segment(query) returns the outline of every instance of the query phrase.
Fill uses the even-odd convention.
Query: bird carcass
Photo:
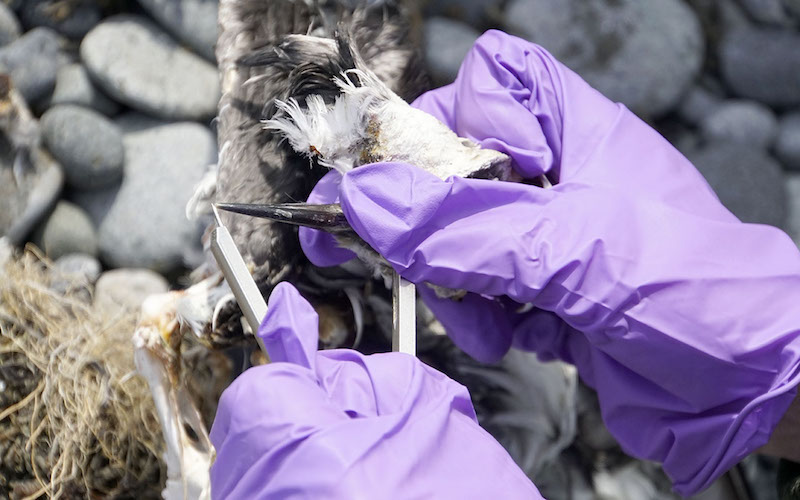
[[[373,2],[352,8],[345,2],[305,2],[285,0],[220,0],[219,13],[220,33],[216,50],[223,92],[216,121],[220,153],[216,167],[210,170],[187,205],[187,215],[193,218],[208,217],[212,201],[231,199],[253,203],[278,203],[305,199],[326,170],[321,166],[309,166],[308,161],[294,152],[281,136],[263,128],[262,120],[273,114],[277,100],[290,96],[289,82],[301,78],[330,81],[344,70],[331,60],[331,66],[290,67],[280,64],[253,66],[245,63],[248,56],[278,50],[286,34],[310,34],[325,43],[331,43],[338,25],[346,27],[356,51],[363,56],[364,63],[396,93],[411,100],[428,87],[411,34],[411,8],[401,4]],[[192,273],[195,284],[187,289],[147,298],[134,337],[138,370],[149,383],[167,446],[168,482],[164,498],[207,498],[210,492],[208,471],[215,455],[206,428],[187,391],[192,376],[181,355],[187,334],[210,349],[252,344],[253,337],[243,324],[241,313],[209,251],[206,234],[206,263]],[[370,286],[368,273],[338,270],[331,273],[312,268],[301,252],[294,230],[264,220],[222,216],[264,296],[280,281],[290,280],[310,298],[320,316],[322,343],[329,346],[352,345],[351,332],[362,331],[367,301],[363,291]]]

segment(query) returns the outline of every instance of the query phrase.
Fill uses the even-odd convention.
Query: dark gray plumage
[[[363,57],[364,63],[404,99],[413,99],[428,87],[411,24],[414,5],[410,2],[364,2],[350,8],[342,2],[260,1],[223,0],[220,4],[220,35],[217,47],[223,91],[217,124],[220,151],[214,200],[244,203],[279,203],[304,201],[315,184],[327,171],[296,154],[273,133],[263,129],[261,121],[274,115],[274,101],[292,96],[318,94],[332,98],[339,92],[331,78],[354,66],[349,45]],[[224,221],[245,259],[252,267],[255,280],[266,296],[277,282],[289,279],[302,288],[304,269],[309,266],[299,247],[295,229],[261,219],[223,214]],[[210,337],[213,344],[225,344],[241,337],[238,307],[231,301],[221,311]],[[291,41],[285,36],[292,33],[318,35],[320,44],[312,48]],[[342,34],[338,45],[332,42],[338,28]],[[320,47],[329,48],[327,56],[320,57]]]

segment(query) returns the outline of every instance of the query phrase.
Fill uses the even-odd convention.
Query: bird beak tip
[[[333,204],[290,203],[267,205],[223,203],[217,203],[216,207],[223,210],[260,218],[266,218],[270,220],[334,232],[344,230],[349,230],[350,227],[343,215],[340,205]]]

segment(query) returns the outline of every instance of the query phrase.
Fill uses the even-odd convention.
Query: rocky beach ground
[[[27,135],[5,129],[0,142],[0,234],[19,247],[32,241],[63,270],[82,277],[93,292],[94,308],[136,308],[146,295],[185,285],[186,272],[200,263],[200,224],[186,220],[184,205],[218,153],[213,125],[220,89],[213,49],[216,38],[216,0],[0,0],[0,73],[6,73],[40,133],[43,159],[20,159],[18,152]],[[477,37],[488,28],[501,29],[540,44],[610,98],[623,103],[656,128],[696,165],[726,206],[743,221],[778,226],[800,244],[800,0],[431,0],[424,2],[424,55],[435,82],[440,85],[454,80],[461,61]]]

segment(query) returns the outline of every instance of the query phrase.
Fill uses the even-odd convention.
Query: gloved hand
[[[331,498],[354,499],[399,498],[500,498],[541,499],[537,490],[498,442],[478,425],[467,389],[411,356],[397,352],[366,356],[348,349],[317,352],[318,318],[310,304],[288,283],[282,283],[273,290],[266,316],[259,331],[273,363],[247,370],[223,393],[210,436],[218,454],[210,472],[213,498]]]
[[[414,105],[438,117],[458,134],[510,155],[518,172],[528,178],[545,173],[556,185],[549,190],[521,184],[454,178],[442,181],[408,164],[366,165],[343,176],[329,173],[312,195],[311,202],[329,202],[338,196],[351,226],[405,278],[472,292],[462,303],[438,299],[424,286],[418,288],[456,343],[475,357],[487,361],[499,358],[512,345],[576,364],[582,379],[597,390],[605,423],[629,454],[661,462],[678,492],[687,496],[702,489],[743,457],[764,443],[794,397],[800,377],[800,255],[792,240],[776,228],[742,223],[723,207],[696,169],[658,134],[621,105],[610,102],[540,47],[493,30],[482,36],[466,58],[454,84],[421,96]],[[301,236],[306,254],[316,263],[331,265],[350,256],[332,252],[329,238],[305,229]],[[534,309],[521,313],[520,304],[532,304]]]

